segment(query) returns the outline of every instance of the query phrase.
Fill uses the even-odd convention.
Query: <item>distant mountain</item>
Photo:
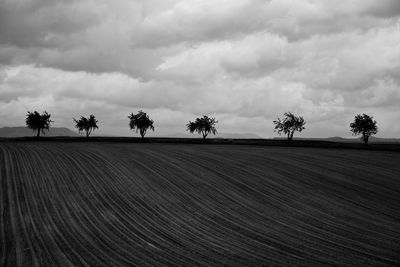
[[[37,132],[32,131],[32,130],[25,127],[4,127],[0,128],[0,137],[16,137],[35,136]],[[45,135],[44,136],[77,136],[79,135],[75,132],[67,128],[63,127],[51,127],[49,131],[45,131]],[[43,136],[42,134],[40,135]]]

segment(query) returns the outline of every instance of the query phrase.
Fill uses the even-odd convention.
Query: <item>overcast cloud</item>
[[[156,132],[152,135],[162,135],[185,132],[185,124],[196,117],[205,114],[214,116],[219,120],[218,131],[238,133],[250,132],[266,137],[274,137],[272,121],[287,111],[302,115],[307,122],[306,129],[300,136],[309,137],[350,136],[349,124],[357,113],[366,113],[374,116],[378,123],[380,137],[400,137],[400,44],[400,0],[351,0],[347,1],[313,0],[114,0],[0,0],[0,126],[23,126],[27,110],[47,111],[52,114],[53,126],[74,128],[72,117],[95,114],[99,121],[99,134],[130,135],[127,116],[143,108],[155,121]]]

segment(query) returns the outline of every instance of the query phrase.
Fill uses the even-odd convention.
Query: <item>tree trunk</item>
[[[40,130],[42,129],[38,128],[37,132],[37,136],[35,137],[39,138],[40,134]]]
[[[291,142],[293,137],[293,133],[290,133],[289,131],[288,136],[288,141]]]
[[[366,146],[367,144],[368,146],[368,138],[369,140],[368,136],[363,136],[363,140]]]
[[[206,141],[207,134],[203,134],[203,143],[207,142]]]
[[[91,130],[89,129],[87,130],[86,131],[86,138],[88,139],[91,133]]]
[[[140,134],[142,139],[143,139],[146,133],[146,130],[144,129],[140,129]]]

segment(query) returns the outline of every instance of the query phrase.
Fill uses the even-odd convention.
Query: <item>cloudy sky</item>
[[[203,114],[214,116],[219,120],[218,128],[220,132],[241,133],[250,132],[265,137],[275,137],[272,121],[288,110],[303,116],[307,122],[306,129],[300,136],[309,137],[350,136],[349,124],[359,112],[373,115],[378,122],[379,137],[400,137],[400,0],[352,0],[342,1],[320,0],[55,0],[0,0],[0,126],[23,126],[26,111],[45,110],[52,114],[53,126],[74,128],[72,118],[94,113],[99,121],[99,134],[130,135],[127,115],[142,109],[155,121],[156,132],[151,135],[165,135],[185,132],[185,123]]]

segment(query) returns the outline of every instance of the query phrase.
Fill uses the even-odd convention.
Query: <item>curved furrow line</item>
[[[11,220],[9,197],[8,181],[7,177],[8,173],[8,163],[9,161],[8,156],[9,152],[7,151],[5,147],[1,147],[0,154],[0,168],[1,174],[0,172],[1,184],[0,182],[1,190],[0,214],[1,216],[1,249],[0,266],[4,266],[10,262],[12,262],[13,254],[13,232],[13,228]]]
[[[7,261],[8,256],[10,248],[8,234],[10,232],[11,226],[9,222],[9,209],[7,189],[7,181],[6,177],[7,174],[6,169],[7,171],[6,158],[7,152],[4,147],[0,147],[0,190],[1,194],[0,203],[0,242],[1,242],[0,266],[4,266]]]
[[[255,234],[246,226],[242,226],[244,225],[238,227],[242,227],[237,231],[243,231],[244,229],[246,230],[251,234]],[[224,215],[225,217],[221,217],[221,221],[222,220],[226,219],[224,218],[227,217],[226,215],[231,215],[229,214],[224,212],[224,210],[220,210],[220,211],[217,212],[220,213],[225,213]],[[222,192],[221,192],[222,194],[224,193]],[[239,204],[241,203],[236,203]]]
[[[99,250],[103,249],[106,254],[111,254],[118,253],[113,256],[121,262],[127,261],[132,261],[133,259],[128,257],[132,254],[128,250],[124,250],[123,247],[130,247],[133,245],[132,241],[129,245],[124,245],[125,241],[118,238],[122,235],[118,236],[114,234],[122,232],[113,224],[108,223],[110,218],[107,218],[103,212],[104,207],[105,209],[104,203],[111,200],[103,191],[97,194],[101,199],[86,198],[86,194],[80,188],[77,195],[82,197],[82,201],[78,199],[78,203],[82,202],[86,205],[80,205],[84,213],[80,219],[84,221],[86,225],[84,227],[89,232],[96,232],[95,239],[97,239],[99,244],[108,244],[108,246],[104,248],[95,248]],[[91,166],[86,164],[81,158],[79,158],[81,162],[75,162],[76,166],[84,177],[88,178],[85,182],[83,188],[91,188],[97,191],[97,187],[93,186],[91,178],[95,177],[90,172]],[[114,251],[108,252],[110,245],[120,246],[120,251]],[[96,218],[100,217],[102,219],[94,224],[91,221],[92,218]],[[114,239],[110,240],[109,236],[110,236]],[[69,159],[73,161],[76,159]],[[110,213],[106,214],[110,216]]]
[[[284,225],[288,225],[279,221],[275,221],[275,223],[279,223]]]
[[[370,248],[374,248],[375,246],[373,245],[375,244],[371,242],[370,244],[366,245],[365,244],[362,246],[366,246]],[[354,240],[350,240],[348,241],[354,242]],[[321,199],[320,195],[319,198],[320,199]],[[324,224],[326,224],[325,221]],[[376,231],[375,233],[377,233]],[[360,242],[359,243],[360,245]]]
[[[0,147],[0,190],[1,194],[0,201],[0,246],[1,251],[0,256],[0,266],[4,266],[6,261],[6,257],[8,254],[6,250],[7,246],[6,234],[6,230],[7,226],[5,225],[7,220],[9,216],[7,212],[8,208],[8,204],[7,195],[6,171],[5,166],[6,166],[5,155],[6,154],[3,147]]]
[[[140,234],[142,239],[146,238],[146,236],[145,236],[139,232],[139,234]],[[144,240],[143,245],[146,245],[144,244],[149,242],[146,241],[145,242]],[[142,229],[138,229],[141,231],[142,231]],[[116,207],[119,205],[114,206]],[[129,215],[128,213],[127,215]],[[133,229],[134,229],[134,228],[133,227]],[[132,229],[131,228],[131,230],[132,230]]]
[[[46,179],[49,175],[45,172],[50,168],[47,166],[43,166],[42,161],[38,161],[41,157],[45,156],[45,150],[41,149],[38,152],[35,148],[29,153],[25,150],[21,150],[20,153],[21,158],[24,158],[24,162],[30,162],[26,164],[21,177],[29,177],[29,179],[25,179],[31,183],[26,187],[31,189],[31,204],[30,213],[35,217],[40,224],[33,224],[32,226],[37,237],[42,245],[42,249],[46,251],[47,257],[41,256],[43,260],[40,265],[48,265],[51,261],[53,265],[58,265],[62,263],[64,265],[73,265],[73,261],[64,254],[64,246],[60,246],[58,238],[61,234],[56,224],[56,216],[58,208],[54,208],[54,204],[58,195],[51,194],[55,189],[57,185],[53,183],[53,179],[47,180]],[[73,260],[77,255],[75,254]]]
[[[151,169],[147,170],[150,172],[153,172],[154,174],[154,176],[159,176],[159,172],[155,171]],[[179,216],[178,214],[174,214],[173,213],[172,218],[175,217]],[[173,211],[168,210],[167,212],[168,212],[172,213]],[[179,196],[181,192],[180,193],[178,189],[176,192],[179,192]],[[142,167],[147,168],[146,166],[142,166]],[[197,236],[199,235],[197,232]]]
[[[18,161],[18,159],[14,153],[7,151],[8,152],[5,157],[5,161],[6,171],[5,175],[7,187],[7,191],[10,221],[12,226],[11,229],[15,245],[15,250],[13,251],[13,255],[15,252],[15,259],[16,264],[20,266],[29,264],[29,259],[31,255],[31,251],[26,251],[26,248],[32,247],[31,242],[27,234],[25,221],[22,214],[23,204],[25,200],[20,188],[17,184],[17,180],[11,177],[18,177],[18,169],[14,168],[10,163],[11,162]]]
[[[320,201],[324,199],[325,205],[325,207],[328,202],[331,206],[333,204],[332,210],[338,210],[339,208],[343,209],[344,205],[343,204],[340,208],[337,204],[340,202],[335,202],[331,201],[331,197],[329,196],[324,197],[318,196],[318,202],[322,202]],[[328,213],[325,213],[324,217],[328,217],[329,221],[328,222],[329,225],[338,225],[339,223],[339,222],[335,223],[335,217]],[[319,216],[323,214],[320,212],[323,207],[317,203],[316,202],[312,202],[312,204],[316,206],[320,206],[321,208],[313,210],[313,213],[321,213],[316,215]],[[364,230],[375,234],[376,234],[379,229],[375,230],[371,229],[366,229]],[[349,224],[345,221],[340,221],[340,223],[346,225]],[[279,174],[275,173],[274,174],[270,176],[279,177]],[[325,178],[330,177],[329,173],[326,173],[324,177]],[[290,187],[290,185],[285,183],[285,187]],[[385,238],[389,238],[390,237],[389,233]],[[316,174],[318,173],[314,173],[315,176],[321,176]],[[348,202],[353,202],[353,200],[348,200]]]
[[[0,143],[1,202],[0,206],[1,262],[10,265],[70,265],[74,266],[181,265],[227,265],[232,266],[269,264],[284,265],[400,265],[400,229],[399,214],[396,209],[400,203],[398,191],[400,169],[397,165],[400,156],[392,153],[348,150],[234,146],[147,144],[118,144],[37,142],[39,143]],[[378,157],[374,163],[368,165],[371,155]]]
[[[307,157],[294,155],[289,159],[299,165],[304,164],[304,165],[311,161],[313,162],[314,171],[319,171],[325,174],[334,175],[340,173],[342,173],[342,176],[336,176],[336,178],[340,178],[340,186],[344,183],[349,183],[351,189],[358,188],[364,194],[368,194],[368,196],[383,197],[388,200],[392,197],[393,193],[399,193],[399,188],[391,188],[386,186],[376,188],[381,184],[377,183],[386,176],[385,173],[392,177],[395,172],[399,173],[400,169],[388,171],[387,168],[383,168],[379,165],[373,164],[373,168],[364,172],[359,176],[353,175],[349,175],[361,170],[367,165],[371,165],[371,162],[356,162],[354,159],[353,162],[346,161],[337,163],[332,163],[326,166],[320,158],[312,157],[313,155]],[[367,196],[365,200],[369,199]],[[355,165],[361,165],[358,167]],[[343,174],[347,174],[347,176],[343,175]],[[379,177],[379,179],[375,178]]]
[[[150,244],[152,243],[150,242],[156,243],[161,241],[159,240],[149,240],[150,241],[144,241],[146,242]],[[145,227],[146,228],[140,229],[139,229],[141,232],[146,231],[144,232],[149,232],[150,236],[151,234],[151,232],[147,230],[149,229]],[[148,206],[143,203],[140,203],[142,207],[146,210],[148,210]],[[150,218],[154,223],[154,216],[151,216],[151,219],[149,216],[149,220]],[[144,225],[142,224],[147,224],[149,223],[142,222],[141,224]],[[149,239],[144,236],[142,237],[145,238],[148,240]],[[148,227],[152,226],[150,225],[148,226],[146,227]],[[134,203],[137,204],[138,204],[138,202]],[[160,240],[163,241],[165,240]]]
[[[56,201],[63,195],[58,193],[57,191],[58,186],[61,181],[57,179],[58,177],[57,171],[52,172],[50,168],[55,168],[56,164],[50,166],[46,164],[48,162],[35,161],[34,158],[40,156],[45,156],[46,150],[42,150],[35,155],[37,147],[34,152],[32,161],[34,164],[32,171],[34,177],[39,177],[43,178],[42,183],[38,185],[36,189],[38,193],[37,196],[41,202],[40,206],[43,207],[44,211],[39,211],[39,217],[41,212],[46,215],[43,219],[42,225],[47,227],[50,231],[48,231],[46,237],[53,239],[56,245],[48,246],[52,253],[61,254],[73,260],[81,257],[71,257],[69,254],[76,256],[76,251],[72,250],[67,253],[65,251],[68,247],[68,242],[63,234],[59,230],[60,228],[58,223],[64,219],[60,218],[59,210],[64,208],[64,205],[59,206],[56,204],[60,202]],[[63,225],[66,229],[70,229],[67,225]],[[83,263],[84,265],[84,261],[77,261]]]
[[[43,202],[40,206],[45,208],[43,209],[45,209],[43,213],[46,214],[51,214],[54,213],[49,211],[51,210],[48,210],[47,206],[49,202],[52,203],[51,201],[47,202]],[[49,220],[49,222],[45,222],[42,224],[46,225],[46,224],[51,226],[55,222],[53,222],[51,217],[47,219]],[[54,244],[51,246],[54,250],[54,247],[56,247],[53,242],[50,242]],[[46,192],[42,192],[44,193],[41,193],[41,195],[46,195]],[[67,262],[64,260],[60,261],[63,262]],[[40,189],[44,187],[42,185],[42,187],[38,189],[40,190]],[[49,235],[51,238],[50,232]],[[47,239],[47,243],[49,242]],[[47,183],[44,184],[48,185]],[[46,230],[48,229],[43,229]],[[50,191],[52,191],[51,189]],[[56,227],[55,229],[57,229]]]
[[[251,170],[247,170],[243,171],[239,169],[235,171],[236,174],[240,174],[241,173],[245,176],[250,176],[253,178],[259,178],[260,180],[264,178],[265,175],[261,174],[263,175],[258,176]],[[265,196],[265,194],[266,193],[257,191],[254,187],[251,187],[248,183],[247,188],[253,190],[253,194],[255,193],[259,193],[260,196]],[[282,194],[282,191],[277,191],[273,190],[271,191],[276,192],[274,197],[277,198]],[[265,210],[258,211],[260,210],[253,210],[250,212],[258,214],[264,214],[263,211]],[[203,168],[208,168],[208,164],[204,164],[200,166]],[[220,176],[225,174],[222,173],[223,170],[222,170],[218,172],[219,177]],[[236,204],[240,205],[241,201],[237,201],[239,202],[234,204],[236,205]],[[228,182],[230,180],[228,176],[227,178]],[[265,201],[265,199],[264,199],[260,202]],[[293,194],[296,191],[292,191]],[[251,207],[245,207],[248,208],[253,208]],[[266,199],[269,200],[271,199]]]
[[[379,231],[377,227],[377,230],[376,230],[371,230],[375,233],[373,234],[378,234],[378,232],[376,231]],[[370,242],[371,245],[369,245],[373,247],[375,245],[373,244],[375,243]],[[366,214],[364,213],[361,215],[365,217]],[[384,238],[388,238],[389,236],[387,235],[385,236],[384,237]],[[330,176],[325,174],[325,177],[329,177]],[[392,228],[395,229],[399,229],[398,227],[396,228]],[[310,162],[314,162],[316,161],[312,161]],[[398,237],[398,233],[397,231],[397,235]],[[356,226],[359,227],[359,225]],[[374,237],[376,237],[375,235]],[[364,222],[365,224],[365,221]],[[383,238],[382,239],[383,241]]]
[[[312,176],[321,177],[321,174],[317,172],[311,173],[314,175]],[[325,176],[323,178],[331,177],[332,176],[328,173],[325,173]],[[303,173],[305,171],[307,171],[307,169],[303,169]],[[276,176],[275,172],[274,175],[270,175],[272,176]],[[297,167],[295,168],[301,168],[299,167],[295,166]],[[325,198],[328,200],[329,200],[329,198]],[[287,185],[285,184],[285,186],[289,186]],[[326,180],[328,179],[323,179]],[[318,200],[320,200],[319,198]],[[350,201],[352,201],[351,199]]]
[[[10,150],[9,155],[12,160],[9,160],[6,164],[8,171],[7,176],[15,181],[21,181],[20,177],[23,177],[19,174],[19,170],[24,169],[23,166],[15,166],[14,162],[21,162],[19,163],[25,162],[24,160],[18,161],[18,153],[17,155],[18,150]],[[29,254],[33,251],[31,246],[29,250],[25,250],[26,246],[24,246],[24,250],[25,251],[21,252],[16,249],[12,254],[16,253],[17,255],[19,252],[20,256],[18,258],[14,258],[13,260],[17,266],[21,266],[21,264],[27,265],[31,265],[28,259],[26,259]],[[26,236],[22,237],[14,232],[14,236],[13,237],[15,241],[13,242],[18,243],[25,242]],[[14,220],[20,219],[20,223],[15,225],[23,228],[24,229],[30,227],[24,223],[20,218],[14,218]],[[10,206],[10,210],[14,213],[18,212],[19,208],[15,206]],[[25,203],[23,202],[23,196],[19,197],[17,201],[18,205]],[[9,192],[13,187],[16,188],[15,185],[13,186],[11,182],[9,182]],[[22,263],[22,254],[25,258],[25,263]],[[9,197],[12,196],[8,193]]]
[[[32,160],[29,156],[29,153],[19,148],[13,151],[14,161],[19,162],[23,162],[23,168],[14,165],[12,169],[14,169],[13,177],[20,177],[26,179],[14,179],[14,187],[20,189],[20,193],[17,197],[19,202],[25,211],[20,211],[20,219],[25,218],[29,220],[25,223],[21,223],[23,230],[24,228],[25,239],[29,246],[24,248],[24,254],[28,254],[27,251],[32,255],[30,264],[26,263],[23,265],[28,265],[39,266],[44,264],[44,262],[38,262],[39,255],[43,251],[37,249],[38,242],[44,247],[49,243],[54,244],[54,241],[43,240],[41,231],[34,225],[32,218],[33,213],[30,203],[35,202],[36,207],[42,206],[43,203],[37,203],[36,198],[30,196],[31,190],[34,186],[32,177],[38,177],[29,172]],[[45,209],[44,212],[41,212],[35,217],[42,218],[43,214],[47,214]],[[59,258],[59,262],[63,262],[67,265],[68,261],[63,258]],[[52,258],[52,264],[56,263],[55,257]],[[47,249],[44,249],[48,255],[51,255]],[[33,242],[37,244],[33,246]]]
[[[343,191],[342,194],[338,193],[334,195],[327,195],[325,199],[329,200],[333,203],[332,201],[335,197],[340,199],[335,203],[346,203],[347,208],[354,207],[354,211],[352,213],[353,218],[355,217],[359,217],[366,221],[373,222],[376,226],[369,225],[369,229],[365,228],[363,230],[369,231],[374,234],[381,233],[382,229],[379,226],[379,222],[376,218],[376,210],[381,214],[387,216],[378,210],[380,209],[378,208],[373,209],[374,204],[365,204],[361,201],[369,202],[366,197],[359,199],[355,196],[353,197],[350,195],[346,197],[343,197]],[[329,173],[325,172],[323,176],[316,171],[314,177],[319,177],[323,178],[332,177]],[[352,188],[352,195],[356,195],[354,193],[355,189],[358,195],[364,192],[359,190],[354,185]],[[388,233],[384,238],[390,238],[392,233]],[[385,218],[385,224],[392,223],[386,220],[389,218]],[[322,200],[320,196],[318,196],[318,200]],[[391,214],[390,218],[393,218],[394,214]],[[371,199],[374,199],[373,196],[370,196]],[[301,169],[300,166],[296,168]],[[340,210],[335,208],[334,210]]]
[[[398,182],[399,187],[388,187],[386,176],[393,177],[395,173],[399,173],[400,169],[395,163],[392,168],[387,168],[377,163],[369,157],[365,158],[354,158],[350,155],[344,160],[335,162],[331,160],[330,164],[326,164],[327,160],[329,163],[329,156],[318,154],[311,154],[307,156],[303,155],[295,155],[290,159],[304,163],[313,162],[313,167],[318,167],[322,171],[334,174],[340,171],[342,174],[340,182],[344,182],[351,183],[352,186],[356,186],[367,192],[372,193],[376,196],[382,196],[386,199],[390,199],[394,190],[397,189],[397,193],[399,192],[400,184],[400,179]],[[375,188],[371,191],[371,186],[380,186],[379,188]],[[391,161],[395,158],[393,154],[391,158],[386,159]],[[367,171],[362,171],[368,166],[369,167]],[[396,180],[391,179],[391,183],[396,182]],[[356,175],[358,171],[363,175]]]
[[[358,249],[358,251],[359,251],[359,250]]]

